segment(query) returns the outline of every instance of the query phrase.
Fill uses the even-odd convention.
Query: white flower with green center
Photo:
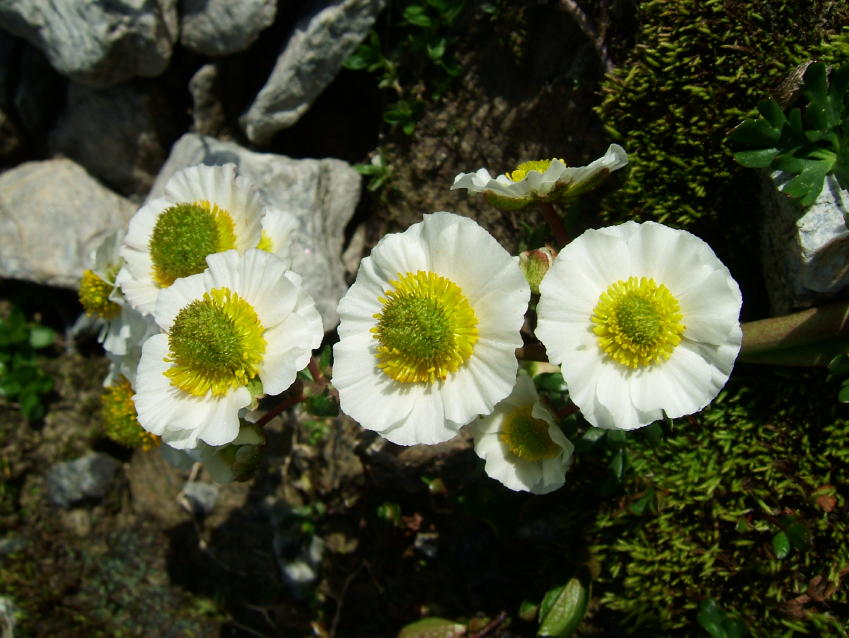
[[[520,372],[516,385],[510,396],[497,405],[493,413],[478,420],[472,427],[475,451],[479,457],[485,460],[485,470],[488,476],[500,482],[511,490],[545,494],[560,488],[565,483],[565,474],[572,462],[574,447],[556,424],[555,416],[540,402],[534,383],[526,373]]]
[[[121,252],[126,262],[118,277],[118,283],[129,303],[143,314],[153,313],[160,291],[170,287],[177,279],[204,272],[208,255],[233,249],[242,252],[258,246],[261,240],[261,222],[267,211],[254,188],[244,177],[237,176],[235,165],[229,164],[222,166],[194,166],[179,171],[166,184],[164,196],[147,202],[131,219]]]
[[[312,350],[320,344],[323,334],[321,319],[309,295],[302,290],[300,277],[287,269],[286,262],[264,251],[252,249],[242,254],[234,250],[207,256],[208,271],[179,279],[159,295],[153,317],[164,332],[150,337],[144,344],[137,372],[135,401],[141,425],[175,448],[193,448],[199,440],[215,446],[232,442],[239,433],[239,414],[259,394],[278,394],[290,386],[299,370],[307,364]]]
[[[707,244],[688,232],[653,223],[630,223],[586,232],[561,250],[541,284],[536,334],[546,347],[550,362],[560,364],[572,399],[589,422],[598,427],[628,429],[641,427],[666,416],[674,418],[700,411],[715,397],[727,381],[740,348],[742,336],[739,320],[742,298],[737,284]]]
[[[517,366],[514,349],[522,345],[520,331],[531,292],[515,257],[510,256],[491,235],[470,219],[444,212],[429,214],[402,233],[386,235],[361,263],[357,278],[338,306],[341,322],[334,351],[333,382],[338,391],[342,410],[365,427],[398,444],[438,443],[452,438],[460,428],[478,415],[490,413],[498,401],[507,396],[514,385]]]
[[[607,150],[604,156],[585,166],[571,167],[562,159],[532,161],[521,164],[513,171],[493,178],[487,169],[482,168],[474,173],[461,173],[456,176],[451,190],[466,188],[472,193],[481,193],[488,202],[504,210],[518,210],[536,201],[551,202],[567,202],[597,187],[613,171],[623,167],[627,164],[627,154],[621,146],[612,143]]]

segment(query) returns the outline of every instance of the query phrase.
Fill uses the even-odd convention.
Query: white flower
[[[485,460],[485,470],[487,475],[513,490],[544,494],[560,488],[565,483],[565,474],[571,464],[574,447],[556,424],[554,416],[540,401],[533,382],[527,374],[520,372],[516,385],[510,396],[497,405],[492,414],[477,421],[472,427],[475,451],[479,457]]]
[[[586,232],[562,250],[541,283],[536,334],[545,346],[551,363],[560,363],[572,400],[591,424],[606,428],[634,429],[666,416],[676,418],[703,409],[727,382],[743,337],[739,321],[742,298],[738,285],[707,244],[690,233],[651,222],[631,223]]]
[[[152,336],[144,344],[137,372],[135,401],[140,424],[175,448],[195,448],[199,439],[215,447],[233,441],[239,433],[239,413],[260,393],[278,394],[288,387],[308,361],[312,350],[320,344],[323,335],[321,319],[309,295],[300,288],[300,277],[286,269],[286,262],[263,251],[252,249],[240,254],[234,250],[207,256],[208,271],[179,279],[160,293],[153,316],[165,333]]]
[[[461,173],[456,176],[451,189],[467,188],[471,193],[482,193],[489,202],[505,210],[516,210],[536,201],[568,201],[596,187],[614,170],[621,168],[627,164],[627,154],[621,146],[612,143],[603,156],[586,166],[570,167],[561,159],[546,160],[526,162],[518,166],[516,170],[493,178],[487,169],[482,168],[474,173]]]
[[[177,279],[202,272],[206,267],[205,259],[208,255],[232,249],[242,252],[257,247],[261,238],[261,221],[266,211],[257,193],[244,177],[236,175],[236,166],[229,164],[222,166],[194,166],[179,171],[166,184],[164,196],[147,202],[131,219],[121,252],[126,262],[118,276],[118,284],[131,305],[145,315],[153,312],[160,291],[169,287]]]
[[[134,388],[138,363],[140,359],[144,342],[151,336],[161,332],[152,315],[143,315],[126,304],[122,304],[118,317],[109,320],[99,338],[110,362],[110,369],[103,383],[104,386],[112,385],[120,376],[124,376]]]
[[[268,208],[261,221],[261,238],[258,244],[257,248],[273,254],[285,260],[290,261],[293,236],[298,227],[298,221],[291,213],[274,208]]]
[[[496,403],[508,395],[515,382],[517,363],[514,350],[522,343],[520,332],[530,293],[515,256],[511,257],[492,236],[470,219],[444,212],[429,214],[402,233],[386,235],[362,262],[355,282],[340,302],[339,342],[334,347],[333,383],[339,392],[342,410],[365,427],[398,444],[436,443],[450,439],[475,416],[491,412]]]

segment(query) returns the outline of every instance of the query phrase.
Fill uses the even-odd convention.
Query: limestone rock
[[[144,91],[131,85],[99,90],[71,83],[68,90],[67,107],[48,139],[51,152],[64,155],[80,164],[92,174],[125,195],[147,194],[167,154],[161,139],[173,138],[171,131],[174,127],[168,117],[169,111],[164,99],[153,91]]]
[[[135,76],[151,77],[160,74],[167,66],[177,34],[176,0],[123,0],[119,2],[81,2],[73,0],[1,0],[0,5],[0,27],[26,40],[44,52],[53,67],[61,73],[81,83],[99,87],[111,86]]]
[[[201,54],[212,56],[222,56],[245,50],[254,42],[262,31],[273,23],[276,13],[276,0],[240,0],[236,2],[229,0],[182,0],[181,43],[188,49]]]
[[[368,33],[384,4],[384,0],[344,0],[333,2],[325,1],[318,9],[298,22],[266,83],[239,122],[252,143],[267,143],[275,133],[294,124],[304,113],[319,94],[334,78],[347,58]]]
[[[108,234],[119,228],[125,228],[136,207],[129,201],[109,191],[86,173],[84,169],[66,158],[24,163],[0,175],[0,277],[21,279],[43,284],[76,289],[83,271],[89,267],[89,255]]]
[[[214,64],[208,64],[201,67],[191,78],[189,84],[189,90],[193,101],[192,114],[193,122],[192,131],[201,135],[218,136],[225,130],[227,123],[224,109],[221,98],[221,91],[218,67]]]
[[[761,197],[765,213],[762,237],[762,259],[770,303],[775,314],[785,314],[793,310],[826,301],[849,286],[849,230],[846,226],[845,216],[849,211],[849,191],[841,189],[833,176],[827,177],[822,191],[813,205],[804,211],[792,200],[775,188],[790,178],[786,175],[776,173],[772,178],[765,175]]]
[[[47,475],[48,496],[53,503],[61,507],[66,508],[86,499],[99,499],[106,495],[110,487],[115,474],[120,467],[120,462],[108,455],[101,453],[93,453],[84,457],[71,461],[56,464],[49,469]]]
[[[251,181],[268,204],[289,212],[298,219],[299,227],[293,238],[293,270],[302,276],[306,290],[311,294],[322,317],[325,330],[331,330],[338,321],[336,306],[347,289],[341,257],[345,226],[352,216],[360,196],[360,175],[344,161],[333,159],[293,159],[280,155],[252,152],[236,144],[187,133],[175,144],[153,187],[149,198],[161,196],[168,179],[180,169],[197,164],[219,165],[234,162],[239,173]]]

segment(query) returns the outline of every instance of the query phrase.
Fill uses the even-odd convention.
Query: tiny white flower
[[[131,219],[121,252],[126,262],[116,280],[128,302],[143,314],[150,314],[154,310],[159,292],[171,286],[177,279],[202,272],[206,267],[205,259],[208,255],[232,249],[243,252],[258,245],[261,239],[261,222],[266,210],[257,193],[247,179],[236,175],[236,166],[230,164],[222,166],[193,166],[177,172],[166,184],[164,196],[147,202]]]
[[[285,260],[290,261],[293,236],[298,227],[298,221],[291,213],[274,208],[268,208],[261,221],[261,239],[256,247],[260,249],[273,254]]]
[[[267,252],[251,249],[242,254],[234,250],[207,256],[208,269],[202,273],[181,278],[160,293],[153,316],[164,332],[150,337],[144,344],[137,372],[135,401],[140,424],[173,447],[185,449],[195,447],[199,440],[216,447],[233,441],[239,433],[239,413],[260,393],[278,394],[291,385],[298,371],[306,365],[313,349],[320,344],[323,334],[321,319],[309,295],[302,290],[300,277],[287,269],[285,262]]]
[[[520,372],[516,385],[510,396],[497,405],[493,413],[478,420],[472,427],[475,451],[479,457],[485,460],[485,470],[487,475],[513,490],[544,494],[560,488],[565,483],[565,474],[571,464],[574,447],[556,424],[554,416],[540,401],[534,383],[527,374]]]
[[[490,203],[504,210],[518,210],[535,201],[551,202],[568,201],[596,187],[613,171],[623,167],[627,164],[627,154],[621,146],[612,143],[603,156],[586,166],[570,167],[561,159],[524,162],[513,171],[493,178],[485,167],[473,173],[459,173],[450,189],[466,188],[472,193],[482,193]]]
[[[361,263],[356,280],[338,305],[341,322],[334,351],[333,383],[339,392],[342,410],[365,427],[398,444],[436,443],[451,439],[461,427],[480,414],[487,414],[512,390],[518,365],[514,350],[522,344],[520,331],[531,292],[518,266],[518,259],[509,255],[488,232],[470,219],[446,212],[429,214],[402,233],[386,235]]]
[[[536,334],[546,347],[550,362],[560,364],[571,398],[591,424],[603,428],[635,429],[667,416],[674,418],[700,411],[716,396],[728,379],[741,344],[742,334],[739,319],[742,299],[739,287],[708,245],[690,233],[651,222],[631,223],[588,231],[564,247],[541,283]]]

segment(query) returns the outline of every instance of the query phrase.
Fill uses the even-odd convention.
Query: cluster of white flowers
[[[687,415],[706,407],[727,381],[741,344],[739,288],[708,245],[690,233],[647,221],[587,231],[560,251],[539,283],[539,272],[532,278],[538,297],[536,335],[523,331],[532,290],[518,260],[473,220],[446,212],[434,212],[401,233],[386,235],[361,262],[356,280],[339,303],[338,341],[333,348],[333,382],[342,410],[361,425],[400,445],[433,444],[449,440],[468,424],[487,473],[511,489],[545,494],[562,486],[574,449],[527,375],[519,369],[516,351],[535,335],[546,348],[550,362],[560,365],[570,399],[592,426],[632,430],[662,418]],[[246,411],[256,406],[256,397],[285,391],[322,341],[321,319],[287,259],[288,239],[296,222],[289,215],[268,207],[233,167],[196,167],[177,173],[167,186],[164,195],[140,208],[120,246],[120,259],[98,264],[90,277],[90,306],[111,321],[103,338],[116,372],[131,381],[139,424],[172,446],[196,451],[237,441]],[[627,163],[625,151],[613,144],[604,156],[585,167],[568,167],[561,159],[526,164],[493,180],[486,170],[456,176],[453,188],[467,188],[513,209],[535,202],[566,202]]]

